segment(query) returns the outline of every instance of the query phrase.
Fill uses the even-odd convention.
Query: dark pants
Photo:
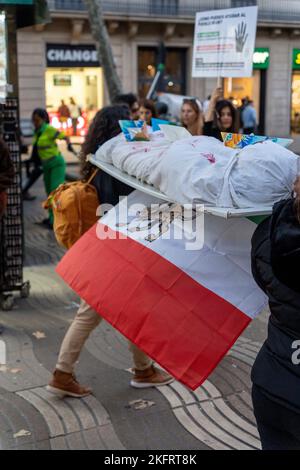
[[[252,397],[255,416],[263,450],[300,450],[300,414],[295,412],[288,408],[270,399],[263,393],[262,393],[260,388],[253,384],[252,393]]]
[[[43,173],[43,170],[41,166],[36,164],[31,172],[27,172],[27,176],[28,178],[22,189],[23,194],[25,194],[33,185]]]
[[[22,189],[22,193],[25,194],[38,179],[43,173],[43,171],[42,164],[37,151],[36,146],[34,146],[32,151],[32,155],[30,159],[25,162],[26,168],[26,172],[27,180],[25,184],[23,185]]]
[[[72,124],[73,132],[73,136],[76,136],[77,134],[77,130],[78,118],[72,118]]]

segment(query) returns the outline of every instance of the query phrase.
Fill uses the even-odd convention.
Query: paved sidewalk
[[[0,449],[169,449],[173,450],[204,449],[259,449],[260,444],[252,411],[250,388],[250,374],[251,366],[266,334],[267,311],[254,321],[202,387],[193,393],[177,382],[157,389],[136,390],[129,387],[131,361],[126,340],[105,322],[92,334],[80,359],[77,370],[79,380],[93,387],[94,395],[83,399],[59,399],[47,392],[45,388],[54,366],[62,339],[77,309],[79,298],[56,276],[54,267],[64,253],[57,245],[51,232],[34,223],[46,216],[40,204],[44,197],[41,179],[31,192],[38,194],[38,200],[24,204],[26,239],[25,279],[31,282],[31,296],[27,299],[16,298],[14,309],[9,312],[0,312],[0,322],[4,324],[5,328],[0,340],[5,342],[7,353],[6,365],[0,365]]]

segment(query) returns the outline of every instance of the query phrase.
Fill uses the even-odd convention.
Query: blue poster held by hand
[[[145,121],[141,120],[136,121],[128,120],[119,120],[119,124],[122,131],[125,137],[126,141],[130,142],[140,140],[149,140],[149,138]]]

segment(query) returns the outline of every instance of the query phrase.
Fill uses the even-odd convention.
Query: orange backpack
[[[57,240],[60,245],[66,248],[70,248],[82,235],[96,223],[99,218],[96,214],[99,203],[97,192],[95,187],[90,183],[99,169],[97,169],[87,182],[79,181],[61,184],[56,190],[52,191],[43,206],[46,209],[52,208],[54,219],[53,229]]]

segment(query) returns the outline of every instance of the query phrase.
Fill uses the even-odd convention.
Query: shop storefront
[[[291,134],[300,134],[300,49],[293,49],[292,76],[292,86],[291,107]]]
[[[229,99],[231,99],[235,106],[241,106],[243,98],[247,98],[253,101],[257,113],[258,121],[258,129],[259,133],[264,133],[265,123],[266,96],[267,70],[269,66],[270,54],[268,48],[256,48],[253,57],[253,73],[252,77],[232,78],[226,78],[224,81],[224,96]]]
[[[67,120],[58,110],[64,104],[72,114],[72,108],[71,101],[75,102],[79,110],[79,115],[77,125],[77,135],[82,136],[86,134],[88,124],[92,119],[97,111],[103,106],[103,79],[102,70],[98,61],[96,49],[93,45],[81,45],[75,46],[63,44],[46,44],[46,54],[47,66],[45,78],[46,102],[46,106],[50,116],[51,122],[56,128],[62,128],[68,133],[72,134],[73,130],[71,115]]]

